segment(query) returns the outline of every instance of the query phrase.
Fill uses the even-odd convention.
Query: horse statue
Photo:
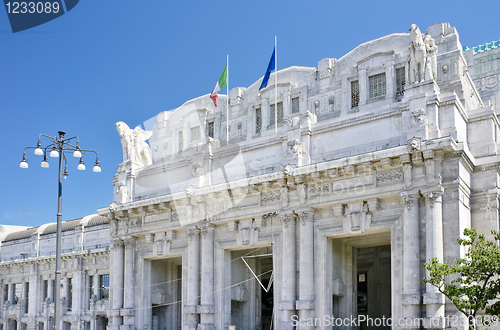
[[[152,164],[152,153],[150,148],[146,141],[148,139],[152,136],[152,131],[146,131],[138,126],[133,130],[125,123],[120,121],[115,124],[115,126],[121,138],[121,142],[123,150],[123,162],[130,161],[141,166],[147,166]]]
[[[427,56],[427,49],[423,39],[422,34],[416,24],[412,24],[410,30],[409,28],[411,40],[410,45],[410,68],[409,73],[410,83],[417,83],[425,80],[425,72]]]

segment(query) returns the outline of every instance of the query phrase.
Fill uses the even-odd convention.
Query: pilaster
[[[215,329],[214,320],[214,311],[215,313],[214,304],[214,236],[215,226],[209,223],[205,223],[201,228],[201,246],[202,250],[201,267],[201,304],[197,307],[197,311],[200,315],[200,324],[198,324],[198,330],[211,329]]]
[[[134,326],[135,317],[134,310],[135,294],[134,287],[135,289],[134,256],[134,252],[136,244],[136,238],[132,236],[128,236],[124,238],[125,251],[124,256],[124,309],[121,313],[123,320],[124,325]]]
[[[199,315],[197,312],[197,307],[200,301],[200,289],[199,285],[200,275],[200,229],[193,227],[188,229],[189,240],[188,238],[187,256],[188,258],[187,262],[188,266],[187,273],[187,300],[182,311],[186,314],[185,316],[186,328],[192,330],[196,329],[199,322]]]
[[[443,262],[443,239],[442,216],[442,190],[438,191],[427,192],[423,193],[425,198],[426,210],[426,260],[430,260],[432,258],[436,258],[441,262]],[[445,326],[444,322],[445,310],[444,302],[445,302],[444,296],[438,292],[437,288],[426,282],[426,291],[423,297],[423,303],[426,307],[426,318],[424,322],[424,328],[444,328]],[[436,322],[431,322],[431,320],[441,320],[438,325]],[[429,277],[430,273],[426,270],[426,276]]]
[[[300,320],[301,319],[313,318],[315,296],[314,293],[314,229],[313,224],[314,210],[303,211],[298,212],[299,225],[300,229],[300,243],[299,248],[300,258],[299,271],[300,275],[299,282],[299,300],[296,301],[296,308],[298,311]],[[299,327],[299,329],[306,329],[310,327]]]
[[[420,221],[419,206],[419,202],[420,196],[418,192],[414,193],[405,192],[401,194],[404,203],[403,214],[403,266],[403,293],[402,297],[403,313],[403,318],[418,318],[421,316],[420,309],[422,298],[420,290],[421,279],[420,268],[420,230],[419,225]]]
[[[282,270],[282,293],[281,302],[278,309],[281,311],[281,321],[280,323],[283,329],[292,329],[291,318],[295,314],[296,296],[296,225],[296,215],[292,213],[282,215],[283,229],[282,233],[283,237],[282,242],[283,240]]]
[[[124,244],[122,240],[116,239],[112,242],[113,258],[113,280],[111,290],[112,288],[112,311],[114,311],[112,314],[112,329],[117,330],[119,326],[121,326],[123,321],[120,315],[119,310],[123,308],[123,304],[124,266]]]

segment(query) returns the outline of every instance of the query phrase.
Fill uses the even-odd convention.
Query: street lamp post
[[[276,297],[276,292],[275,287],[276,289],[275,266],[275,252],[274,243],[273,222],[273,216],[277,216],[279,213],[275,211],[276,212],[271,212],[263,215],[264,219],[270,217],[271,221],[271,236],[272,258],[272,267],[273,295],[273,309],[272,316],[273,314],[271,330],[272,329],[277,330],[277,324],[276,320],[277,316],[276,311],[276,306],[277,302]]]
[[[99,164],[98,155],[97,151],[80,149],[78,137],[64,138],[66,132],[58,131],[59,137],[53,137],[43,134],[39,134],[38,142],[36,147],[26,147],[23,152],[23,158],[20,164],[20,168],[28,168],[26,153],[26,149],[34,149],[34,155],[44,155],[41,167],[48,168],[49,164],[47,160],[47,149],[51,149],[49,153],[50,157],[59,158],[58,187],[58,200],[57,223],[56,246],[55,288],[54,314],[55,330],[60,330],[61,309],[60,302],[60,289],[61,273],[60,269],[61,253],[61,234],[62,212],[62,178],[68,176],[66,164],[63,172],[63,159],[66,163],[66,158],[63,152],[73,152],[73,156],[81,159],[77,168],[79,170],[85,170],[85,166],[83,160],[83,154],[87,152],[95,153],[96,157],[96,161],[92,171],[97,172],[101,172],[101,168]],[[51,141],[47,146],[43,147],[41,143],[41,137],[47,138]],[[76,146],[69,143],[73,140],[76,140]]]

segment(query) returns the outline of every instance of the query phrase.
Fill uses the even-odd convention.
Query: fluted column
[[[282,310],[281,325],[283,329],[292,329],[291,318],[295,314],[296,294],[296,251],[295,242],[296,238],[295,217],[293,214],[282,214],[283,225],[283,229],[282,233],[283,237],[283,255],[282,259],[283,263],[282,270],[283,268],[282,277],[282,294],[280,308],[278,309]],[[279,324],[277,328],[281,328]]]
[[[188,255],[187,265],[188,263],[187,278],[187,301],[183,311],[186,313],[186,321],[187,329],[193,330],[196,329],[199,322],[199,316],[197,313],[197,307],[199,304],[200,299],[199,298],[200,288],[199,284],[200,280],[200,231],[196,228],[190,228],[188,231],[189,239],[187,251]]]
[[[300,276],[299,285],[299,299],[296,303],[296,308],[299,312],[299,319],[305,319],[313,317],[314,303],[314,242],[313,219],[313,211],[307,211],[298,213],[300,224],[300,242],[299,249],[300,257],[299,272]],[[303,329],[308,329],[306,325]]]
[[[135,292],[134,290],[135,286],[134,279],[135,281],[134,266],[134,251],[136,243],[136,239],[131,236],[124,238],[125,247],[124,266],[124,308],[127,309],[122,311],[122,315],[124,318],[124,325],[134,326],[134,314]]]
[[[122,318],[119,312],[123,307],[123,295],[124,273],[124,250],[123,241],[117,239],[113,243],[113,291],[112,308],[114,311],[112,312],[113,320],[113,327],[122,325]]]
[[[443,262],[443,238],[442,215],[442,191],[437,192],[428,192],[424,194],[426,203],[426,261],[436,257],[440,262]],[[443,295],[438,292],[437,288],[426,282],[426,292],[423,297],[423,302],[426,306],[426,328],[444,328],[444,324],[445,308],[444,304],[445,300]],[[429,277],[430,273],[426,270],[426,276]]]
[[[420,245],[419,224],[420,220],[419,207],[420,194],[405,194],[403,197],[405,205],[403,215],[403,242],[404,246],[403,255],[403,281],[404,279],[402,301],[403,299],[403,314],[405,318],[419,318],[421,315],[421,294],[420,287],[422,279],[420,269]]]
[[[201,304],[198,308],[198,313],[200,313],[200,324],[198,325],[198,329],[215,329],[214,324],[214,267],[214,233],[215,227],[211,224],[207,224],[202,227],[201,232],[202,236],[201,241],[202,254],[201,263]]]

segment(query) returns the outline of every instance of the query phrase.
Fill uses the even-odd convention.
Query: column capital
[[[297,215],[299,219],[302,223],[302,225],[305,225],[306,222],[313,222],[314,214],[315,211],[313,210],[302,210],[304,211],[299,211],[298,210]]]
[[[288,228],[288,223],[294,223],[295,221],[295,214],[291,213],[286,213],[288,214],[281,214],[282,221],[286,229],[287,226]]]
[[[126,247],[131,247],[135,244],[136,240],[136,238],[135,237],[130,235],[131,236],[127,236],[123,238],[123,241]]]
[[[190,240],[195,237],[199,239],[200,229],[196,227],[191,227],[187,229],[187,233],[189,237]]]
[[[411,192],[413,193],[407,192],[402,192],[401,191],[400,196],[408,209],[410,209],[410,207],[413,203],[417,202],[417,204],[420,197],[420,193],[418,192]]]
[[[112,248],[114,249],[118,248],[122,248],[124,244],[123,240],[122,240],[118,238],[117,239],[113,239],[111,245]]]
[[[214,225],[210,223],[205,223],[201,226],[200,230],[203,238],[206,238],[208,234],[213,235],[215,229],[215,225]]]

